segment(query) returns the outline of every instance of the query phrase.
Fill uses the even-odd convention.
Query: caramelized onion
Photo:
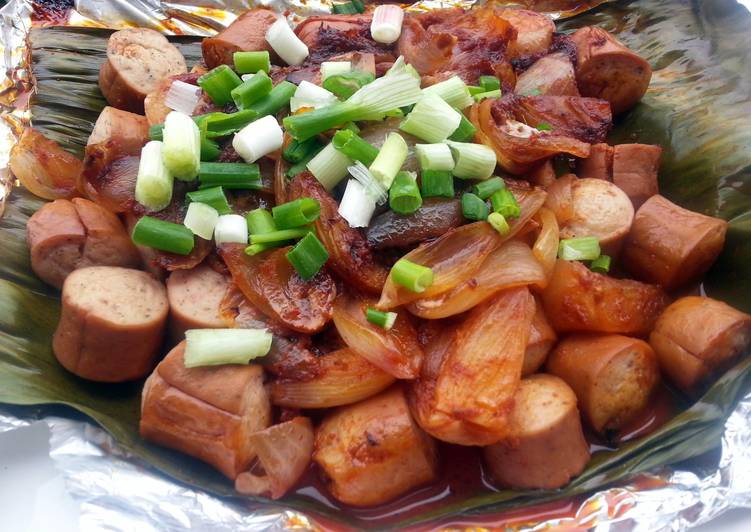
[[[419,317],[427,319],[437,319],[452,316],[470,309],[504,289],[521,286],[535,285],[543,289],[546,278],[543,268],[525,243],[513,240],[502,245],[488,256],[474,276],[447,292],[428,298],[420,298],[410,304],[408,310]]]
[[[303,417],[296,417],[291,420],[248,435],[249,446],[256,452],[258,463],[264,472],[258,474],[253,469],[239,474],[235,481],[235,489],[240,493],[248,495],[266,495],[274,499],[282,497],[289,489],[295,485],[307,468],[312,455],[314,439],[313,427],[310,419]]]
[[[69,199],[79,195],[77,188],[77,181],[82,168],[82,162],[64,150],[55,142],[47,138],[41,133],[31,128],[27,128],[11,151],[9,165],[12,172],[25,188],[38,197],[49,200],[62,199]]]
[[[401,379],[412,379],[418,376],[422,362],[423,352],[417,338],[417,333],[405,312],[397,318],[392,329],[386,330],[367,321],[365,314],[367,308],[375,306],[375,301],[358,299],[343,295],[338,298],[334,307],[333,320],[340,335],[349,348],[389,374]]]
[[[555,216],[559,225],[564,224],[573,218],[574,214],[573,197],[572,184],[578,177],[573,174],[567,174],[557,179],[550,185],[546,188],[547,196],[545,206],[551,210]]]
[[[540,287],[543,288],[552,274],[557,257],[559,241],[559,226],[553,211],[545,207],[541,207],[536,214],[534,219],[540,224],[540,231],[532,249],[534,256],[542,267],[545,277],[545,283]]]
[[[343,348],[317,358],[319,368],[316,376],[312,379],[298,380],[275,380],[271,386],[272,402],[277,405],[292,408],[325,408],[355,403],[376,394],[389,386],[396,379],[350,349]]]

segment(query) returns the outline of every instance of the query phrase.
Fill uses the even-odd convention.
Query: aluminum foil
[[[80,526],[81,530],[140,531],[175,531],[188,529],[220,531],[269,530],[315,530],[320,528],[314,520],[300,513],[269,505],[261,508],[223,499],[178,484],[166,478],[123,450],[110,435],[90,423],[57,417],[47,417],[42,420],[51,430],[50,455],[63,476],[69,493],[80,505]],[[653,473],[651,482],[638,482],[597,492],[581,503],[574,516],[546,521],[518,530],[548,530],[560,527],[603,531],[680,530],[709,521],[730,508],[751,508],[751,394],[747,394],[726,422],[722,443],[722,455],[718,468],[704,477],[692,471],[664,468]],[[203,0],[199,8],[193,0],[77,0],[66,22],[71,25],[121,27],[137,25],[155,28],[168,33],[209,35],[232,22],[238,13],[249,7],[250,2],[239,0]],[[0,84],[0,213],[13,181],[7,167],[9,153],[16,137],[31,120],[23,95],[31,88],[31,78],[26,66],[26,38],[34,8],[31,0],[10,0],[0,11],[0,44],[5,75]],[[330,0],[260,0],[255,3],[271,6],[294,22],[306,16],[330,11]],[[471,6],[474,0],[426,0],[408,7],[411,11],[451,6]],[[34,419],[22,419],[0,411],[0,433],[28,426]],[[557,19],[601,2],[584,2],[570,11],[550,13]],[[478,530],[478,520],[473,518],[471,528]]]

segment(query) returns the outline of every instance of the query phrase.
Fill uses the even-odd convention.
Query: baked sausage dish
[[[393,4],[366,7],[356,0],[329,15],[311,16],[295,27],[268,9],[252,9],[202,44],[203,62],[191,65],[160,32],[132,27],[111,34],[98,84],[109,105],[98,116],[81,161],[30,127],[13,150],[10,168],[29,191],[49,201],[34,214],[26,225],[33,272],[61,292],[62,312],[51,345],[59,364],[82,379],[104,383],[144,380],[139,431],[143,439],[204,461],[226,476],[239,494],[281,498],[312,473],[330,498],[350,507],[373,507],[436,482],[457,447],[477,455],[490,488],[553,489],[565,486],[588,466],[594,444],[619,445],[660,425],[639,423],[666,391],[695,399],[745,353],[751,341],[751,316],[701,292],[700,283],[723,249],[728,223],[673,203],[659,190],[660,145],[607,143],[614,120],[637,104],[650,85],[651,65],[603,29],[591,26],[560,34],[550,18],[537,12],[491,6],[410,13]]]

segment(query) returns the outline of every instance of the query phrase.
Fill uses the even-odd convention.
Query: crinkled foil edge
[[[80,505],[80,526],[81,530],[146,531],[212,530],[218,532],[295,530],[315,530],[320,528],[312,517],[274,505],[259,507],[226,500],[173,482],[123,450],[109,434],[90,423],[57,417],[47,417],[42,420],[50,429],[50,455],[63,477],[70,494]],[[751,394],[747,394],[725,423],[721,459],[717,469],[703,476],[691,471],[664,468],[653,473],[652,490],[638,482],[597,492],[582,502],[571,517],[548,520],[518,530],[588,529],[600,531],[683,530],[711,520],[730,508],[751,508]],[[77,0],[69,19],[70,25],[120,27],[133,24],[152,27],[168,33],[207,35],[229,24],[249,2],[228,0],[202,1],[202,8],[190,5],[188,0],[165,2],[157,0]],[[28,0],[10,0],[0,11],[0,44],[5,75],[0,85],[0,217],[13,183],[8,167],[9,154],[17,136],[32,120],[23,95],[33,89],[28,64],[26,37],[31,26],[32,2]],[[302,17],[329,11],[330,0],[262,0],[256,3],[275,8],[295,22]],[[35,421],[0,412],[0,433],[25,427]],[[450,6],[469,7],[473,0],[440,1],[429,0],[410,6],[411,11]]]

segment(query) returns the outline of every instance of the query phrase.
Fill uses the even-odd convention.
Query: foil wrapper
[[[146,531],[210,530],[215,531],[317,530],[322,528],[313,518],[271,503],[262,507],[224,499],[173,482],[122,449],[109,434],[88,422],[57,417],[23,418],[0,411],[0,433],[15,430],[35,422],[47,424],[51,433],[50,456],[61,473],[71,496],[80,504],[80,526],[81,530]],[[666,467],[634,482],[594,493],[578,505],[573,515],[505,529],[522,530],[581,529],[602,531],[679,530],[705,523],[731,508],[751,508],[751,393],[745,396],[725,423],[720,464],[708,473]],[[194,0],[76,0],[73,8],[64,14],[67,25],[119,28],[137,26],[151,27],[169,34],[210,35],[231,23],[251,3],[246,0],[203,0],[198,6]],[[33,89],[28,63],[26,40],[35,6],[30,0],[10,0],[0,11],[0,43],[5,76],[0,83],[0,211],[13,183],[8,167],[8,156],[18,134],[34,120],[27,108],[29,91]],[[258,0],[255,4],[269,6],[288,17],[294,23],[311,14],[330,12],[330,0]],[[424,0],[406,8],[415,11],[454,6],[470,7],[474,0]],[[569,10],[548,12],[554,19],[570,16],[603,2],[571,2]],[[436,523],[434,529],[483,529],[482,519],[472,518],[472,524],[463,524],[460,517],[456,522]],[[529,7],[530,1],[496,3]],[[487,527],[506,527],[497,518]],[[55,13],[43,12],[41,17],[50,16],[53,25]]]

